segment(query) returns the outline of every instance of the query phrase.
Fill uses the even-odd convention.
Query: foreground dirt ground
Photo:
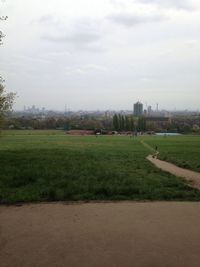
[[[191,267],[200,266],[200,203],[195,202],[148,202],[144,203],[138,202],[118,202],[114,203],[101,203],[73,204],[67,205],[63,203],[43,204],[30,204],[19,207],[13,206],[0,206],[0,267],[7,267],[81,267],[99,266],[110,267],[114,266],[147,267],[163,267],[184,266]]]

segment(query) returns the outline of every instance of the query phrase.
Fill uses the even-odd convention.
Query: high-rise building
[[[134,104],[134,108],[133,112],[134,116],[142,116],[143,114],[143,104],[142,103],[138,101],[138,102]]]
[[[152,112],[152,107],[150,106],[148,106],[147,111],[148,116],[151,116]]]

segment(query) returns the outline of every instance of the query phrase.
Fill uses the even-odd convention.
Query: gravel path
[[[200,173],[185,169],[177,166],[171,163],[164,161],[162,161],[156,158],[153,158],[152,155],[150,155],[146,158],[151,162],[157,167],[172,174],[176,176],[185,178],[189,182],[192,187],[200,189]]]
[[[200,261],[200,203],[196,202],[119,202],[115,203],[95,203],[66,205],[62,203],[34,204],[25,205],[20,207],[12,206],[0,206],[0,267],[7,267],[108,267],[199,267]]]

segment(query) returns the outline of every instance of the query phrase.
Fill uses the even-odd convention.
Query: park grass
[[[154,148],[156,144],[158,146],[159,154],[159,159],[167,161],[173,163],[183,168],[189,169],[200,172],[200,136],[190,135],[184,135],[180,136],[167,136],[146,137],[142,138],[144,142]]]
[[[155,168],[146,158],[149,153],[149,149],[140,143],[140,138],[132,138],[125,136],[81,136],[77,137],[73,136],[67,136],[62,131],[55,132],[27,131],[11,132],[3,132],[0,141],[0,203],[34,202],[37,201],[61,201],[94,200],[200,200],[200,192],[188,186],[179,178]]]

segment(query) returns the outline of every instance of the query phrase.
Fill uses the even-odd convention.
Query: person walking
[[[158,150],[158,146],[156,144],[155,146],[155,153],[153,154],[153,158],[157,158],[158,154],[159,154]]]

